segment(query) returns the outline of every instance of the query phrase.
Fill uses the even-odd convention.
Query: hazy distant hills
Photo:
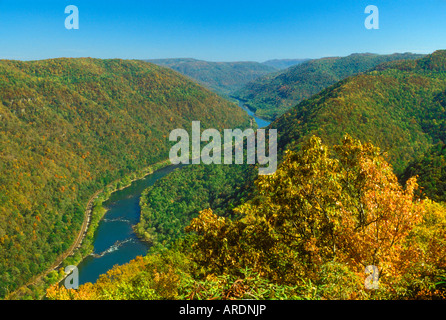
[[[106,184],[161,160],[167,160],[170,148],[169,135],[172,129],[183,128],[189,129],[193,120],[200,120],[203,127],[222,129],[248,126],[250,122],[246,113],[238,107],[174,71],[141,61],[115,60],[84,59],[57,59],[28,62],[0,60],[0,296],[15,289],[33,276],[47,268],[63,252],[70,246],[80,229],[87,199]]]
[[[229,96],[235,91],[241,88],[247,83],[256,79],[261,76],[277,71],[275,67],[256,62],[212,62],[186,58],[182,59],[168,59],[146,60],[145,61],[170,68],[195,80],[210,89],[224,96]]]
[[[298,65],[305,62],[311,60],[309,59],[272,59],[274,60],[269,60],[262,63],[264,64],[273,67],[279,70],[288,68],[293,66]]]
[[[232,95],[236,98],[245,101],[246,106],[255,111],[257,116],[271,120],[282,114],[302,100],[306,99],[341,80],[353,75],[366,71],[382,63],[396,60],[407,59],[416,59],[422,57],[422,55],[407,53],[403,54],[382,55],[372,54],[355,54],[345,57],[334,57],[312,60],[307,61],[276,73],[266,75],[255,80],[247,84],[241,89]]]

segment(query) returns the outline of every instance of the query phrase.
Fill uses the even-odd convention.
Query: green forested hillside
[[[420,186],[420,193],[422,196],[426,196],[436,201],[442,201],[446,202],[446,148],[445,143],[441,142],[430,149],[423,155],[417,159],[407,167],[402,175],[402,180],[403,182],[407,181],[410,177],[417,176],[419,177],[418,182]]]
[[[438,51],[433,54],[414,61],[398,61],[379,66],[375,70],[345,79],[309,99],[302,102],[271,124],[271,127],[278,129],[279,143],[282,149],[295,149],[313,134],[320,136],[329,143],[337,142],[346,132],[363,141],[370,141],[389,154],[389,159],[397,174],[401,174],[408,164],[424,153],[433,144],[446,139],[446,119],[444,94],[446,90],[446,51]]]
[[[373,54],[355,54],[345,57],[335,57],[312,60],[273,74],[269,74],[251,82],[232,95],[245,102],[246,106],[255,111],[256,115],[262,118],[273,120],[301,101],[308,98],[335,83],[350,76],[363,72],[376,66],[381,63],[397,60],[406,59],[413,59],[420,58],[422,55],[408,54],[379,55]]]
[[[218,216],[210,209],[202,210],[186,229],[188,234],[169,249],[161,249],[128,264],[111,270],[94,285],[86,284],[77,291],[54,287],[46,292],[50,299],[326,299],[446,299],[446,207],[442,204],[419,198],[416,179],[410,177],[403,186],[399,184],[395,171],[402,170],[414,159],[420,157],[435,141],[444,141],[445,110],[443,97],[446,87],[446,51],[440,51],[416,61],[395,62],[345,80],[302,102],[269,126],[278,129],[280,153],[285,154],[275,175],[256,177],[254,195],[233,210],[238,219]],[[207,205],[208,195],[196,183],[196,178],[203,177],[203,170],[190,171],[184,175],[197,192],[190,194],[188,198],[204,199],[198,207]],[[379,271],[379,284],[377,290],[365,290],[366,265],[376,265]],[[181,199],[179,205],[165,205],[172,210],[167,222],[175,221],[176,211],[183,212]],[[445,149],[439,144],[435,150],[440,154]],[[142,204],[149,207],[151,199],[146,198]],[[155,208],[162,206],[157,198]],[[152,189],[147,194],[157,195]],[[247,177],[242,185],[250,183]]]
[[[235,105],[224,100],[174,71],[141,61],[82,59],[60,59],[26,62],[0,60],[0,296],[15,289],[33,276],[44,270],[63,252],[68,248],[80,229],[87,199],[106,184],[129,173],[159,161],[167,159],[170,146],[168,139],[170,130],[177,128],[190,128],[191,121],[200,120],[203,128],[210,127],[218,129],[249,126],[249,120],[246,114]]]
[[[191,59],[161,59],[157,60],[145,60],[159,65],[168,67],[197,81],[201,84],[222,95],[229,97],[232,93],[251,81],[266,74],[277,71],[275,67],[255,62],[213,62]]]
[[[157,182],[143,193],[141,199],[141,222],[134,228],[139,236],[153,244],[168,246],[174,241],[184,235],[184,229],[192,219],[197,217],[199,212],[204,209],[212,208],[217,215],[235,218],[232,210],[250,198],[254,188],[253,183],[258,173],[253,166],[245,165],[214,165],[190,165],[175,171]]]

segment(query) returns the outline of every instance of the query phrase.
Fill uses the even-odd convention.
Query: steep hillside
[[[430,69],[436,65],[439,69],[442,62],[429,63],[431,58],[444,56],[446,52],[438,52],[433,55],[415,62],[390,63],[370,72],[352,77],[337,84],[316,95],[312,99],[302,102],[290,111],[272,123],[269,127],[278,129],[279,139],[279,157],[288,149],[296,150],[314,134],[323,137],[328,144],[336,143],[347,133],[364,141],[370,141],[389,153],[389,160],[397,173],[401,174],[409,163],[424,154],[432,143],[446,139],[446,121],[444,91],[446,87],[446,75]],[[142,221],[139,225],[139,234],[149,239],[163,238],[161,230],[168,230],[167,239],[172,234],[182,234],[183,226],[201,210],[211,208],[220,215],[226,212],[215,201],[211,190],[233,190],[221,192],[233,203],[237,203],[240,193],[249,193],[247,186],[252,185],[255,177],[249,170],[244,171],[236,166],[227,166],[224,171],[214,167],[207,167],[205,171],[195,165],[167,177],[161,181],[143,199]],[[203,176],[219,177],[214,185]],[[236,180],[240,180],[239,191],[235,192]],[[169,230],[178,225],[182,225],[175,231]],[[421,185],[425,178],[420,178]],[[166,200],[173,196],[173,201]],[[408,175],[406,180],[412,176]]]
[[[446,211],[443,205],[430,201],[419,201],[415,195],[416,182],[411,178],[405,186],[399,184],[393,169],[402,170],[410,160],[422,155],[432,143],[444,141],[446,121],[444,95],[446,88],[446,51],[439,51],[420,60],[388,63],[369,72],[346,79],[301,103],[271,124],[271,128],[278,128],[280,153],[290,149],[299,150],[286,152],[275,175],[258,177],[255,183],[255,196],[233,210],[242,218],[233,220],[216,215],[213,210],[205,209],[185,228],[189,235],[177,242],[168,250],[157,250],[124,266],[111,270],[94,285],[85,285],[75,292],[53,287],[47,293],[50,299],[277,299],[445,299],[446,233]],[[194,186],[189,198],[198,200],[190,203],[182,201],[183,194],[176,189],[171,201],[181,201],[169,207],[170,214],[160,219],[152,209],[162,207],[162,194],[167,195],[172,182],[183,176],[178,173],[161,185],[161,192],[147,191],[158,199],[142,198],[146,216],[160,231],[179,222],[177,212],[192,212],[186,207],[210,205],[208,198],[194,177],[214,176],[205,170],[190,170],[182,177],[187,177],[186,184]],[[368,265],[377,266],[379,271],[379,290],[365,290],[363,267]],[[445,149],[440,143],[436,150],[440,158]],[[257,178],[246,176],[241,186]],[[223,180],[217,183],[221,191],[227,185]],[[388,159],[383,150],[391,154]]]
[[[12,290],[46,268],[63,252],[69,247],[80,228],[87,199],[95,192],[111,181],[161,160],[167,159],[170,145],[168,138],[170,130],[177,128],[189,129],[193,120],[202,120],[202,126],[220,129],[246,126],[250,124],[247,115],[234,104],[230,103],[185,77],[171,70],[140,61],[84,59],[58,59],[28,62],[0,60],[0,296]]]
[[[162,59],[158,60],[145,60],[159,65],[168,67],[197,81],[201,84],[218,93],[225,96],[229,96],[235,91],[241,88],[246,84],[266,74],[277,71],[276,68],[256,62],[211,62],[192,59]]]
[[[306,99],[341,80],[353,75],[363,72],[376,66],[381,63],[397,60],[406,59],[413,59],[420,58],[422,55],[408,54],[379,55],[373,54],[354,54],[347,57],[335,57],[312,60],[276,73],[267,75],[251,82],[234,94],[235,97],[245,102],[246,106],[253,110],[259,117],[272,120],[279,116],[302,100]]]
[[[282,150],[296,148],[313,134],[323,137],[327,142],[332,143],[339,140],[346,132],[363,141],[370,141],[390,154],[390,161],[399,175],[408,164],[422,154],[433,144],[446,139],[446,119],[444,94],[446,90],[446,51],[438,51],[433,54],[414,61],[399,61],[378,66],[375,70],[346,79],[330,87],[309,99],[302,102],[271,124],[271,128],[278,128],[279,144]]]
[[[446,145],[443,143],[439,143],[430,149],[422,156],[417,159],[407,167],[402,176],[402,182],[405,183],[410,177],[417,176],[419,177],[418,182],[420,186],[420,194],[424,197],[428,197],[432,200],[446,202]]]

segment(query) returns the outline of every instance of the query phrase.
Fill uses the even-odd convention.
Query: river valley
[[[129,187],[115,192],[111,196],[103,205],[107,210],[96,231],[95,236],[93,253],[85,258],[78,266],[79,274],[79,285],[89,282],[95,283],[101,274],[104,274],[114,266],[124,264],[139,256],[145,255],[150,246],[149,244],[140,240],[134,232],[132,226],[139,222],[140,214],[140,208],[139,203],[142,191],[151,186],[158,180],[164,177],[174,170],[181,167],[171,165],[155,172],[142,179],[134,181]],[[269,125],[269,121],[254,117],[259,129]],[[240,103],[239,106],[245,110],[252,118],[254,114]]]

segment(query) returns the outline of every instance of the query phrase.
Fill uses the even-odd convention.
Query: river
[[[79,274],[79,285],[89,282],[95,283],[100,275],[105,273],[116,265],[122,265],[132,260],[138,256],[142,256],[146,254],[149,248],[149,244],[140,240],[133,231],[132,226],[138,223],[140,218],[140,208],[139,203],[142,191],[151,186],[158,180],[164,177],[174,170],[180,167],[172,165],[159,170],[149,175],[142,179],[134,181],[130,186],[124,189],[114,192],[108,200],[103,205],[107,210],[95,233],[93,253],[85,258],[78,266]],[[254,117],[252,112],[239,103],[240,107],[247,111],[248,114],[254,118],[259,128],[267,126],[269,122],[259,118]]]
[[[253,111],[244,106],[243,102],[239,101],[238,103],[239,107],[246,111],[248,115],[255,119],[256,122],[258,126],[258,128],[262,128],[267,127],[270,123],[269,121],[259,118],[255,116]]]

